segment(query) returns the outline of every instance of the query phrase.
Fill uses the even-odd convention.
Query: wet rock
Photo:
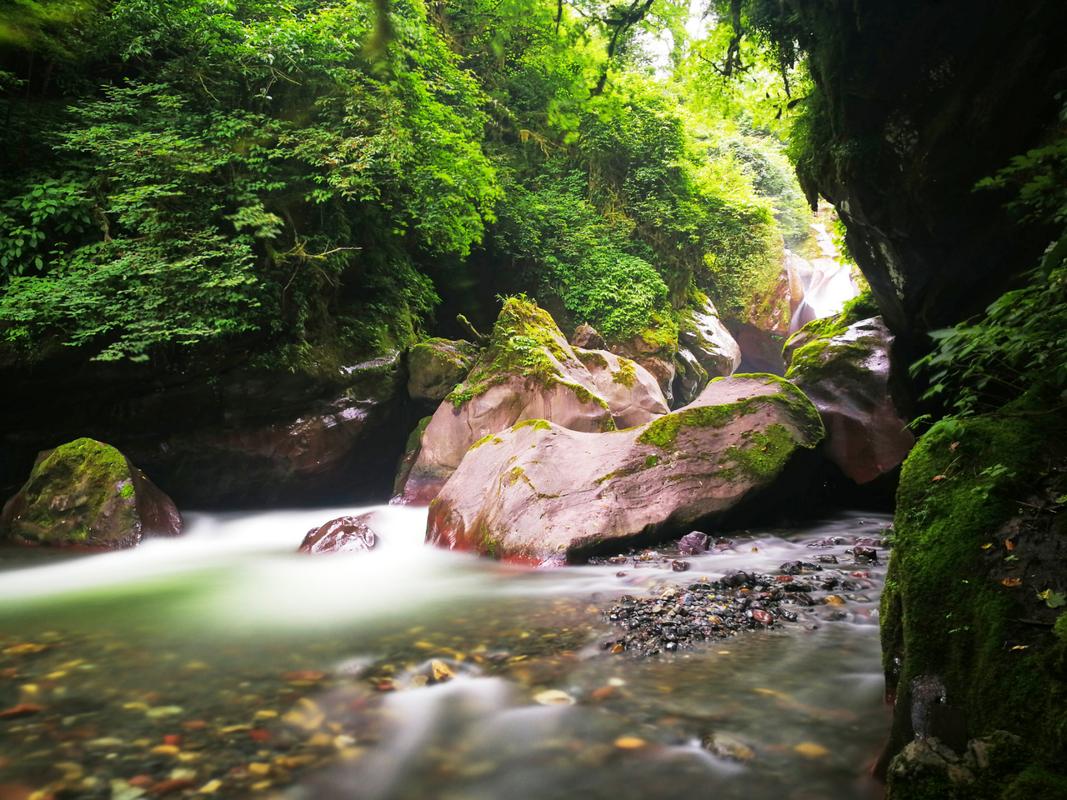
[[[805,343],[792,350],[787,377],[798,385],[818,408],[827,429],[827,440],[824,449],[828,457],[846,476],[857,484],[867,484],[893,471],[901,464],[914,443],[914,437],[897,411],[889,392],[890,354],[893,338],[879,316],[846,325],[848,320],[842,317],[841,324],[826,326],[826,321],[818,321],[798,333],[796,337],[805,337]]]
[[[684,572],[690,570],[690,565],[688,562],[680,560],[675,560],[671,561],[671,571],[678,572]]]
[[[739,572],[718,581],[702,581],[684,586],[669,586],[657,596],[639,598],[624,596],[607,611],[608,620],[625,631],[622,636],[604,643],[604,648],[614,653],[629,652],[644,655],[676,651],[703,641],[725,639],[747,631],[760,630],[778,625],[780,620],[795,621],[796,614],[780,607],[787,597],[780,589],[760,591],[754,587],[771,585],[771,577]]]
[[[768,332],[748,323],[731,323],[730,331],[741,349],[742,360],[739,371],[744,372],[770,373],[776,375],[785,375],[786,365],[781,353],[783,341],[781,336]]]
[[[694,404],[642,426],[604,435],[577,432],[544,422],[522,423],[470,451],[431,507],[426,540],[439,546],[469,550],[498,557],[538,563],[580,562],[593,550],[624,549],[635,537],[659,530],[668,535],[673,527],[757,512],[754,499],[776,482],[797,454],[812,448],[822,435],[816,412],[790,383],[767,376],[734,376],[712,383]]]
[[[855,546],[852,551],[855,559],[860,562],[871,563],[878,563],[878,553],[876,549],[872,547],[867,547]]]
[[[407,391],[411,399],[439,403],[460,383],[464,380],[473,366],[478,353],[478,347],[466,340],[451,340],[439,338],[431,338],[413,345],[407,353],[408,376]]]
[[[377,535],[369,524],[373,518],[373,513],[356,516],[343,516],[332,520],[308,532],[299,548],[299,552],[311,554],[353,552],[372,550],[377,545]]]
[[[692,531],[681,538],[678,543],[679,551],[685,555],[698,555],[708,550],[709,539],[708,535],[698,531]]]
[[[464,383],[460,385],[441,403],[420,437],[418,453],[398,500],[413,504],[430,503],[470,450],[496,444],[497,436],[520,421],[547,420],[570,430],[589,432],[614,430],[618,424],[637,425],[667,411],[667,404],[655,381],[637,364],[609,353],[597,351],[577,351],[569,344],[549,314],[530,301],[511,297],[503,306],[488,344]]]
[[[8,501],[0,515],[0,533],[14,542],[58,546],[79,546],[99,548],[122,548],[136,545],[146,536],[172,536],[182,532],[182,520],[174,503],[116,448],[89,438],[82,438],[39,454],[29,479],[15,496]]]
[[[708,373],[693,354],[687,347],[682,346],[675,355],[674,362],[675,374],[672,380],[672,402],[676,407],[686,405],[695,400],[706,386],[709,381]]]

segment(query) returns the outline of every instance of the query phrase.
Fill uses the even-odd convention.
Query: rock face
[[[464,380],[473,366],[479,349],[468,341],[432,338],[411,346],[407,357],[408,373],[407,390],[411,399],[437,403],[444,399],[456,386]]]
[[[731,331],[741,350],[742,358],[739,369],[744,372],[765,372],[777,375],[785,375],[785,364],[781,353],[783,340],[780,335],[761,329],[750,323],[731,323]]]
[[[122,548],[134,546],[148,535],[171,536],[182,532],[182,519],[174,503],[117,449],[92,439],[82,438],[39,454],[29,480],[6,504],[0,517],[0,531],[7,538],[19,543],[58,546],[81,546],[95,548]]]
[[[712,382],[695,403],[639,427],[614,432],[592,433],[570,430],[543,420],[527,420],[471,449],[431,506],[426,540],[439,546],[473,551],[494,557],[539,564],[580,561],[593,552],[623,548],[641,539],[667,535],[696,523],[714,524],[746,511],[745,505],[773,484],[799,452],[816,447],[824,432],[817,411],[796,387],[773,375],[736,376]]]
[[[355,516],[341,516],[307,532],[298,552],[312,554],[357,552],[371,550],[377,545],[377,536],[370,524],[374,513]]]
[[[434,497],[473,444],[528,419],[548,419],[565,428],[581,431],[607,431],[622,425],[639,424],[667,411],[667,406],[655,380],[636,363],[604,351],[587,351],[572,348],[549,315],[530,301],[512,297],[505,302],[488,345],[466,381],[438,407],[420,438],[419,451],[399,499],[406,503],[427,503]]]
[[[210,376],[184,376],[166,381],[149,371],[137,373],[138,365],[94,367],[92,372],[71,370],[70,375],[26,371],[12,378],[9,400],[21,423],[18,429],[0,433],[0,470],[13,490],[29,470],[34,453],[83,434],[112,443],[162,485],[182,506],[225,507],[271,503],[342,502],[387,494],[407,427],[403,366],[398,352],[378,359],[312,372],[236,368]]]
[[[805,103],[819,127],[797,169],[810,200],[821,194],[836,207],[847,228],[848,246],[869,282],[891,330],[897,335],[918,339],[926,331],[958,322],[981,310],[1036,261],[1052,236],[1043,230],[1021,230],[1005,205],[1005,194],[973,190],[978,181],[1004,167],[1013,157],[1041,144],[1046,133],[1059,124],[1060,94],[1067,86],[1067,54],[1061,35],[1067,24],[1067,4],[1052,2],[1027,4],[1024,10],[1009,0],[984,0],[931,4],[922,0],[893,2],[823,3],[812,0],[785,0],[786,14],[795,21],[797,37],[808,51],[816,89]],[[968,146],[960,147],[960,131],[966,131]]]
[[[843,318],[835,325],[828,321],[817,322],[798,333],[785,347],[791,359],[787,376],[812,400],[822,417],[827,433],[824,451],[849,479],[862,486],[893,471],[902,463],[914,443],[914,437],[897,411],[889,393],[890,353],[893,338],[879,316],[846,325]]]

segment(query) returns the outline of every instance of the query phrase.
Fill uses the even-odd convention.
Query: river
[[[849,549],[858,537],[879,537],[890,520],[878,514],[843,513],[796,529],[757,529],[729,534],[733,544],[688,559],[689,571],[672,572],[669,558],[537,571],[423,546],[425,510],[378,505],[376,523],[381,542],[373,552],[310,557],[294,553],[307,530],[352,508],[186,515],[187,533],[180,538],[149,540],[134,550],[88,555],[29,549],[0,549],[0,800],[31,797],[132,799],[140,797],[415,798],[468,799],[697,797],[721,800],[849,800],[881,797],[881,787],[867,776],[888,728],[879,657],[877,609],[883,566],[854,564]],[[840,559],[823,573],[855,578],[829,602],[820,590],[795,622],[648,658],[603,646],[620,633],[606,614],[623,594],[640,597],[740,569],[778,575],[781,563],[818,557]]]

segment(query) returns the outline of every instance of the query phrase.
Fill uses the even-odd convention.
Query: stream
[[[684,558],[689,570],[676,573],[672,548],[610,564],[543,570],[519,568],[423,546],[426,510],[381,505],[370,509],[321,509],[187,515],[185,536],[150,540],[133,550],[89,555],[34,549],[0,549],[0,800],[53,797],[131,799],[140,797],[415,798],[465,799],[706,797],[721,800],[843,800],[881,797],[881,787],[867,776],[888,729],[879,653],[877,605],[885,563],[857,564],[850,547],[883,534],[888,516],[845,512],[801,528],[737,531],[710,553]],[[798,620],[649,657],[604,647],[621,633],[608,611],[624,594],[640,598],[740,570],[780,576],[782,563],[822,559],[813,580],[836,574],[844,583],[795,608]],[[306,531],[335,516],[374,510],[381,541],[373,552],[326,556],[295,554]]]

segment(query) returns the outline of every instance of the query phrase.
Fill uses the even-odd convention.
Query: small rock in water
[[[671,565],[672,571],[677,572],[682,572],[686,571],[690,569],[690,565],[688,562],[680,560],[672,560]]]
[[[570,695],[560,690],[550,689],[537,693],[533,698],[538,704],[550,706],[555,705],[575,705],[575,699]]]
[[[681,538],[678,543],[679,551],[685,555],[698,555],[708,550],[709,539],[708,535],[698,531],[692,531]]]
[[[853,548],[853,554],[855,559],[860,562],[878,563],[878,557],[877,550],[872,547],[865,547],[857,546]]]
[[[755,751],[737,737],[726,733],[717,732],[703,739],[703,747],[714,756],[725,759],[744,763],[752,760],[755,756]]]

